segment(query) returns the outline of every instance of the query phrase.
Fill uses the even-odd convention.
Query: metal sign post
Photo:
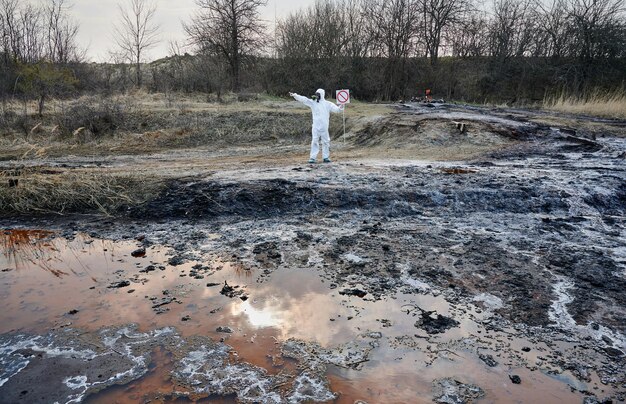
[[[343,127],[343,143],[345,147],[345,136],[346,132],[345,125],[345,105],[343,109],[342,109]]]
[[[343,124],[343,141],[345,147],[346,124],[345,126],[345,105],[350,103],[350,90],[337,90],[336,93],[336,99],[337,103],[343,106],[342,112]]]

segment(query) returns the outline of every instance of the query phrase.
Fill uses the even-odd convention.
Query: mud
[[[384,134],[392,125],[416,137],[426,134],[420,141],[449,145],[492,142],[480,156],[458,161],[359,158],[312,166],[295,163],[227,168],[176,179],[149,203],[129,210],[122,218],[83,216],[3,219],[0,295],[6,307],[0,315],[0,360],[2,364],[0,395],[11,402],[74,401],[110,402],[114,397],[133,396],[128,401],[221,400],[243,402],[506,402],[587,402],[626,399],[626,160],[626,139],[611,132],[623,130],[610,122],[604,137],[589,129],[553,126],[544,115],[518,111],[486,111],[444,106],[426,111],[409,104],[403,110],[352,135],[354,143],[369,147],[385,144]],[[65,369],[43,386],[32,383],[54,365]],[[452,121],[467,122],[467,133],[456,133]]]

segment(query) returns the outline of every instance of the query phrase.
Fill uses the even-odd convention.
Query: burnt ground
[[[191,262],[213,254],[263,272],[256,282],[263,282],[285,268],[309,267],[321,273],[330,288],[377,301],[398,293],[443,296],[447,302],[461,307],[471,304],[495,314],[486,327],[497,331],[512,329],[517,336],[530,336],[552,347],[549,371],[572,372],[580,381],[588,381],[594,371],[600,384],[571,387],[588,400],[626,399],[626,355],[626,140],[622,135],[624,123],[588,120],[520,111],[484,110],[406,105],[396,113],[361,126],[349,137],[352,149],[342,148],[336,161],[328,165],[309,165],[270,153],[263,163],[239,166],[235,163],[168,179],[167,187],[150,201],[124,210],[114,217],[75,214],[68,217],[8,217],[0,220],[0,226],[54,229],[70,239],[80,232],[111,240],[132,239],[141,234],[143,246],[160,245],[171,247],[171,262]],[[467,158],[444,161],[412,159],[404,145],[421,136],[424,148],[452,149],[476,144],[493,146],[472,151]],[[453,318],[424,315],[421,327],[429,334],[443,333],[455,326]],[[461,385],[469,391],[460,402],[477,400],[488,386]],[[450,126],[459,121],[468,123],[468,133],[457,133]],[[387,158],[380,150],[397,150],[396,158]],[[50,165],[71,163],[70,159],[44,162]],[[558,341],[567,341],[573,346],[562,351]],[[115,170],[121,167],[114,159],[106,161]],[[435,393],[435,401],[450,402]],[[456,383],[443,379],[434,384]],[[326,389],[320,397],[330,398]],[[492,360],[481,358],[489,367]]]

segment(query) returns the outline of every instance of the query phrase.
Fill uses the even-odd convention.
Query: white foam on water
[[[569,290],[573,289],[575,286],[571,281],[561,276],[557,276],[558,281],[554,286],[554,292],[558,298],[552,304],[548,314],[551,321],[555,323],[558,328],[574,331],[583,336],[590,336],[599,341],[603,341],[603,337],[607,337],[611,339],[613,343],[623,350],[626,350],[626,336],[616,332],[604,326],[600,325],[591,326],[591,323],[586,325],[578,325],[567,309],[567,305],[573,302],[574,298],[570,295]]]
[[[431,290],[432,289],[430,285],[426,283],[421,281],[407,276],[402,278],[403,283],[404,283],[420,291],[421,292],[427,292]]]
[[[12,372],[10,372],[10,374],[3,375],[7,377],[3,379],[0,379],[0,387],[1,387],[14,376],[18,374],[21,371],[29,364],[29,360],[23,360],[16,364]]]
[[[477,302],[481,302],[490,310],[496,310],[505,306],[501,298],[488,293],[481,293],[473,298],[473,301]]]
[[[238,402],[248,403],[261,402],[270,404],[283,402],[279,393],[271,391],[276,381],[273,376],[268,376],[265,370],[249,365],[227,363],[229,347],[224,345],[208,348],[204,344],[196,350],[190,351],[181,361],[181,368],[173,373],[186,380],[190,385],[194,387],[196,392],[223,395],[236,393]]]
[[[188,379],[193,379],[198,375],[205,375],[205,373],[200,370],[206,366],[220,366],[223,362],[228,351],[226,346],[221,346],[220,349],[209,349],[202,345],[199,350],[189,352],[186,357],[181,360],[182,367],[183,368],[176,372],[181,376]]]
[[[622,272],[615,275],[617,276],[626,277],[626,246],[618,246],[620,247],[616,247],[609,250],[612,256],[613,255],[614,256],[616,261],[621,262]]]
[[[571,303],[574,299],[567,291],[574,288],[574,284],[570,281],[561,276],[557,276],[558,280],[554,286],[554,292],[557,298],[552,304],[548,314],[551,321],[555,322],[558,327],[566,329],[570,329],[576,326],[576,322],[568,311],[566,306]]]
[[[13,358],[12,363],[10,360],[11,354],[20,350],[30,350],[43,353],[48,357],[57,357],[72,358],[86,360],[91,360],[97,356],[95,352],[91,350],[77,350],[73,347],[55,347],[52,342],[46,344],[41,336],[26,337],[24,336],[16,336],[17,341],[13,340],[0,346],[0,379],[0,387],[7,383],[13,377],[27,367],[30,362],[29,358],[25,357]]]
[[[324,260],[317,250],[311,250],[307,262],[308,267],[309,266],[313,266],[321,264],[325,261]]]
[[[111,385],[119,381],[139,377],[147,372],[147,354],[143,353],[138,355],[133,354],[133,346],[147,343],[164,336],[176,336],[175,329],[171,327],[162,328],[148,333],[140,333],[135,330],[135,326],[130,326],[113,331],[104,329],[101,333],[102,343],[107,348],[104,352],[98,353],[89,349],[78,349],[74,347],[59,346],[55,339],[41,336],[26,336],[20,335],[13,338],[8,342],[0,345],[0,386],[4,385],[13,377],[29,365],[29,358],[18,355],[13,355],[16,351],[27,350],[44,353],[45,357],[61,357],[89,361],[100,356],[115,354],[120,354],[133,363],[127,370],[119,372],[105,380],[89,383],[86,376],[75,376],[66,378],[62,382],[77,393],[67,396],[66,403],[76,403],[81,402],[88,391],[95,386],[102,385]]]
[[[401,281],[405,284],[412,287],[422,293],[426,293],[432,290],[432,287],[428,284],[419,280],[413,278],[409,275],[408,270],[408,265],[404,264],[400,265],[400,264],[396,266],[400,269],[401,275]]]
[[[307,372],[304,372],[296,378],[294,382],[293,392],[288,398],[288,402],[295,404],[305,402],[325,402],[333,400],[337,398],[337,396],[329,390],[327,383],[322,379],[314,375]]]
[[[332,349],[327,349],[315,346],[319,351],[314,353],[319,359],[326,363],[345,368],[357,367],[368,359],[370,353],[373,347],[366,342],[360,343],[356,341],[351,341]]]
[[[348,253],[344,255],[344,258],[349,262],[355,264],[359,264],[365,262],[366,260],[352,253]]]
[[[27,349],[39,352],[42,352],[51,357],[59,357],[78,358],[88,360],[96,357],[96,353],[93,351],[88,349],[84,350],[77,350],[72,347],[65,347],[63,348],[55,347],[52,342],[45,345],[39,342],[42,338],[41,336],[29,337],[31,338],[21,339],[12,345],[6,344],[0,348],[0,355],[4,356],[12,353],[18,350]]]
[[[73,390],[77,390],[81,388],[86,389],[88,385],[87,382],[87,376],[72,376],[74,377],[69,377],[63,380],[63,383],[71,389]]]

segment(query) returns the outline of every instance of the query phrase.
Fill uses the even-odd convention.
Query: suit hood
[[[320,94],[320,97],[323,101],[325,98],[325,90],[323,89],[322,89],[315,90],[317,91],[315,92]]]

